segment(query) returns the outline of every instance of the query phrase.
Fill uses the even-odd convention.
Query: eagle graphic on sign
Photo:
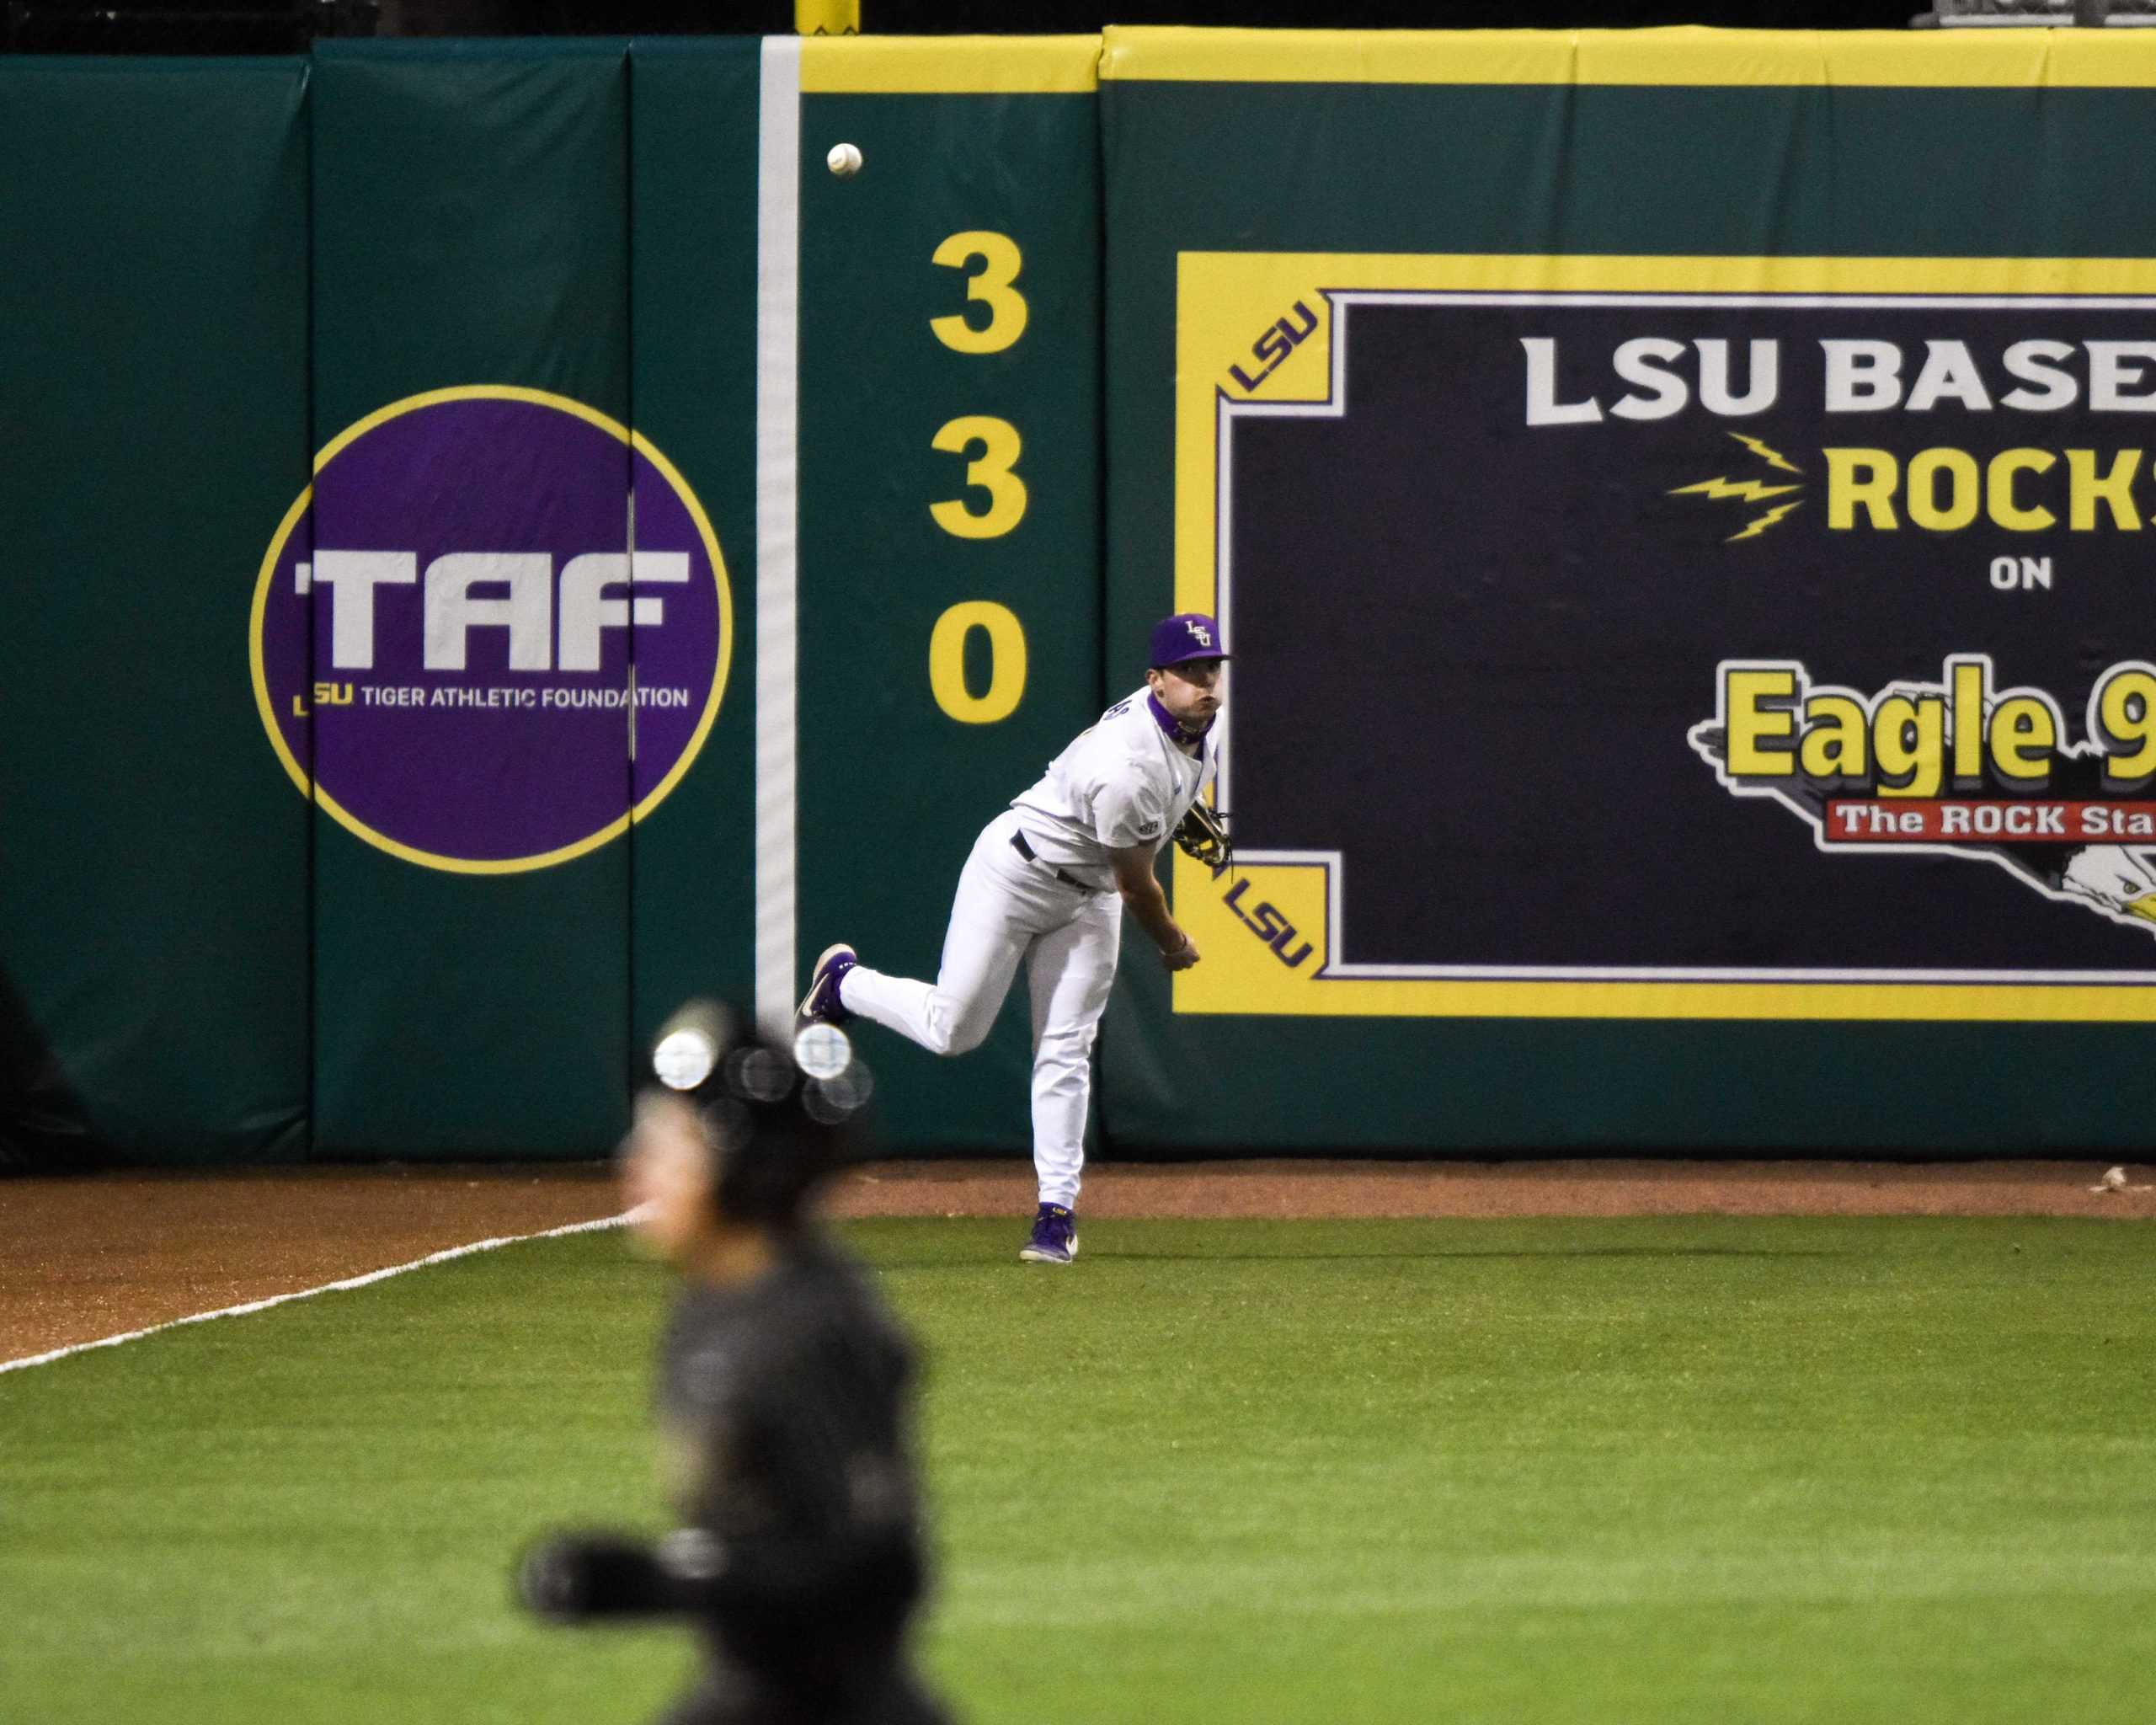
[[[2123,836],[2148,830],[2153,821],[2148,814],[2127,815],[2127,805],[2105,782],[2106,756],[2094,742],[2057,745],[2049,756],[2045,797],[2019,798],[2019,813],[2033,817],[1996,835],[1959,838],[1936,832],[1924,811],[1980,807],[1980,801],[1964,798],[1912,798],[1899,806],[1922,831],[1908,840],[1869,836],[1859,841],[1838,830],[1835,812],[1852,801],[1849,788],[1837,789],[1795,772],[1761,777],[1731,770],[1727,723],[1717,718],[1693,727],[1687,739],[1733,794],[1771,797],[1806,820],[1822,852],[1885,848],[1978,857],[1993,862],[2048,898],[2093,911],[2108,919],[2156,935],[2156,847],[2103,842],[2064,821],[2063,811],[2102,810],[2110,831]],[[1947,692],[1943,685],[1900,681],[1881,690],[1879,698],[1937,699]],[[1888,808],[1859,788],[1854,799],[1861,808]],[[1955,735],[1950,719],[1943,734],[1944,753],[1952,757]],[[1982,704],[1987,724],[1998,702],[1988,695]]]

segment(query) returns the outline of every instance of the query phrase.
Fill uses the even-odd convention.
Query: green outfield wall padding
[[[923,43],[804,44],[800,118],[799,964],[841,939],[890,974],[934,978],[958,874],[979,832],[1100,709],[1097,164],[1091,38],[962,45],[942,71],[948,89],[921,88]],[[883,1128],[895,1148],[1009,1149],[1029,1144],[1030,1027],[1022,978],[987,1044],[958,1061],[870,1030],[862,1048],[878,1076]],[[851,178],[828,171],[829,150],[853,143],[864,163]]]
[[[753,920],[755,807],[756,368],[760,43],[747,40],[637,43],[632,61],[632,386],[636,429],[672,462],[702,503],[722,552],[732,598],[734,644],[714,723],[690,770],[663,804],[629,832],[635,1028],[641,1046],[682,1001],[702,994],[746,1003],[755,994]]]
[[[1915,1155],[2143,1147],[2132,1085],[2156,1021],[2156,669],[2141,549],[2154,521],[2156,32],[1110,32],[1103,37],[333,43],[280,61],[0,60],[0,1164],[591,1156],[619,1137],[649,1034],[685,996],[715,993],[782,1023],[819,949],[844,940],[879,969],[932,976],[958,874],[977,831],[1141,672],[1147,624],[1172,609],[1217,612],[1233,651],[1219,793],[1240,850],[1233,871],[1162,864],[1203,962],[1170,982],[1134,932],[1102,1034],[1097,1139],[1117,1153],[1757,1151]],[[1021,1152],[1029,1140],[1023,990],[982,1050],[949,1062],[864,1031],[892,1150]]]
[[[2015,40],[1673,31],[1392,37],[1109,31],[1102,93],[1108,259],[1108,635],[1129,638],[1169,605],[1219,611],[1235,654],[1223,787],[1244,866],[1218,879],[1179,863],[1176,904],[1208,959],[1173,984],[1139,969],[1110,1007],[1105,1128],[1130,1146],[1480,1150],[1762,1147],[1921,1153],[2146,1143],[2132,1089],[2095,1076],[2133,1069],[2151,1047],[2156,892],[2141,731],[2149,727],[2142,418],[2150,409],[2156,170],[2131,144],[2156,110],[2153,45],[2030,33]]]
[[[184,967],[137,976],[126,1041],[81,993],[99,964],[126,975],[93,905],[51,904],[46,878],[95,879],[56,841],[9,845],[5,1158],[20,1162],[104,1156],[542,1156],[593,1154],[618,1137],[648,1034],[688,995],[789,1006],[815,946],[853,935],[894,966],[931,972],[951,889],[974,833],[1101,704],[1096,40],[797,43],[779,42],[328,44],[286,68],[283,131],[246,164],[288,197],[258,222],[281,249],[282,277],[255,267],[269,241],[233,239],[231,211],[201,227],[202,291],[175,296],[168,279],[195,260],[130,253],[133,222],[179,232],[193,210],[89,202],[64,174],[19,225],[23,292],[90,227],[102,249],[66,329],[24,326],[86,426],[125,424],[109,304],[159,279],[166,320],[219,357],[227,392],[257,377],[275,334],[287,375],[229,439],[158,427],[250,501],[218,504],[220,577],[190,593],[157,574],[152,596],[226,646],[226,681],[199,649],[186,664],[216,722],[159,735],[191,758],[190,794],[231,779],[263,812],[190,835],[188,862],[230,886],[231,914],[287,919],[282,959],[161,894],[175,871],[153,831],[115,813],[83,849],[131,861],[130,914],[179,944],[226,994],[282,984],[282,1015],[256,1028],[228,1005],[167,992]],[[898,1148],[1017,1147],[1027,1136],[1025,1024],[1018,1012],[966,1068],[882,1049],[885,1130]],[[56,766],[147,695],[62,657],[91,620],[65,606],[13,642],[24,665],[11,695],[38,697],[8,757],[27,812],[77,793]],[[0,106],[55,156],[83,128],[132,138],[127,82],[0,67]],[[230,1086],[247,1067],[213,1057],[223,1038],[286,1060],[282,1108],[221,1110],[237,1149],[179,1122],[173,1080],[145,1053]],[[248,184],[227,160],[184,135],[159,147],[206,186]],[[28,487],[8,489],[30,547],[78,531]],[[83,436],[71,481],[118,496],[132,470]],[[155,563],[133,549],[99,552],[98,601]],[[828,173],[825,136],[845,132],[872,160],[851,179]],[[779,390],[758,352],[782,333],[800,351]],[[99,787],[132,793],[147,750],[111,762]],[[185,95],[206,68],[171,64],[147,87]],[[160,1017],[184,1018],[194,1040],[144,1049]],[[255,449],[283,416],[278,461]]]
[[[334,598],[372,630],[343,640],[334,606],[313,603],[312,679],[345,702],[314,702],[315,1153],[429,1156],[587,1154],[619,1135],[628,1071],[628,717],[627,709],[442,705],[440,701],[619,693],[627,629],[575,626],[622,592],[573,579],[574,560],[629,552],[632,455],[619,432],[631,419],[627,61],[625,44],[321,45],[313,85],[313,420],[319,467],[312,526],[317,576],[332,553],[346,560]],[[586,649],[593,670],[565,670]]]
[[[270,531],[307,477],[307,61],[187,62],[16,59],[0,73],[0,1151],[71,1162],[98,1154],[194,1162],[291,1156],[302,1147],[308,1091],[307,808],[279,772],[266,774],[246,667],[246,597]]]

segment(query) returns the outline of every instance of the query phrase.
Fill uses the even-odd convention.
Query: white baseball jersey
[[[1043,778],[990,822],[976,841],[958,883],[937,978],[932,984],[857,965],[841,979],[841,1005],[940,1055],[964,1054],[988,1036],[1022,961],[1027,969],[1033,1039],[1033,1109],[1035,1162],[1041,1201],[1074,1206],[1081,1188],[1092,1047],[1116,969],[1122,914],[1108,850],[1166,843],[1214,770],[1214,746],[1208,740],[1194,757],[1176,746],[1144,688],[1113,707],[1052,761]],[[1012,843],[1022,832],[1032,857]]]
[[[1095,725],[1080,734],[1051,762],[1043,777],[1010,804],[1037,857],[1098,888],[1114,885],[1108,851],[1149,843],[1157,855],[1187,814],[1214,769],[1214,748],[1209,738],[1194,756],[1172,742],[1147,689],[1143,687],[1107,709]]]

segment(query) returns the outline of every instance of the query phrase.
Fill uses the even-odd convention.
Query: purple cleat
[[[813,970],[809,986],[797,1011],[798,1021],[819,1021],[835,1025],[843,1024],[853,1016],[843,1007],[840,987],[844,975],[858,962],[852,947],[841,943],[830,946],[819,955]]]
[[[1018,1254],[1022,1262],[1067,1265],[1076,1257],[1078,1247],[1075,1213],[1065,1206],[1043,1202],[1038,1207],[1029,1241]]]

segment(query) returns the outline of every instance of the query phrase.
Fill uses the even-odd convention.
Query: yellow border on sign
[[[1228,365],[1253,368],[1252,340],[1299,304],[1316,318],[1315,328],[1251,393],[1237,387],[1233,398],[1277,403],[1324,401],[1331,391],[1331,306],[1324,291],[2156,296],[2156,259],[1924,259],[1183,253],[1177,259],[1174,605],[1177,611],[1217,611],[1218,432]],[[1177,1012],[1304,1016],[2125,1022],[2156,1022],[2156,985],[1633,980],[1321,977],[1331,952],[1325,864],[1314,862],[1245,864],[1219,880],[1179,852],[1172,862],[1176,911],[1208,961],[1171,979]]]
[[[804,94],[1026,94],[1091,93],[1097,89],[1102,39],[1093,35],[1024,37],[806,37],[800,43],[800,90]]]
[[[1102,36],[1102,80],[1283,83],[1957,88],[2137,88],[2156,84],[2156,32],[2093,29],[1951,29],[1931,31],[1771,31],[1680,26],[1631,30],[1296,31],[1111,26]]]
[[[276,755],[299,790],[365,842],[408,862],[453,873],[488,875],[523,873],[552,866],[596,850],[648,816],[685,776],[703,746],[720,707],[729,669],[734,632],[730,585],[715,532],[700,501],[672,462],[643,436],[583,403],[547,392],[506,385],[474,385],[437,389],[403,398],[367,415],[335,436],[314,458],[313,471],[318,475],[335,456],[371,430],[404,414],[458,399],[515,400],[555,409],[601,429],[649,460],[688,509],[702,540],[713,572],[718,593],[719,636],[713,681],[697,727],[673,768],[643,799],[606,826],[568,846],[522,857],[483,860],[459,858],[420,850],[389,837],[353,814],[307,776],[282,736],[267,686],[263,639],[268,597],[288,538],[313,500],[313,486],[304,489],[282,519],[259,570],[250,610],[249,658],[257,708]]]

